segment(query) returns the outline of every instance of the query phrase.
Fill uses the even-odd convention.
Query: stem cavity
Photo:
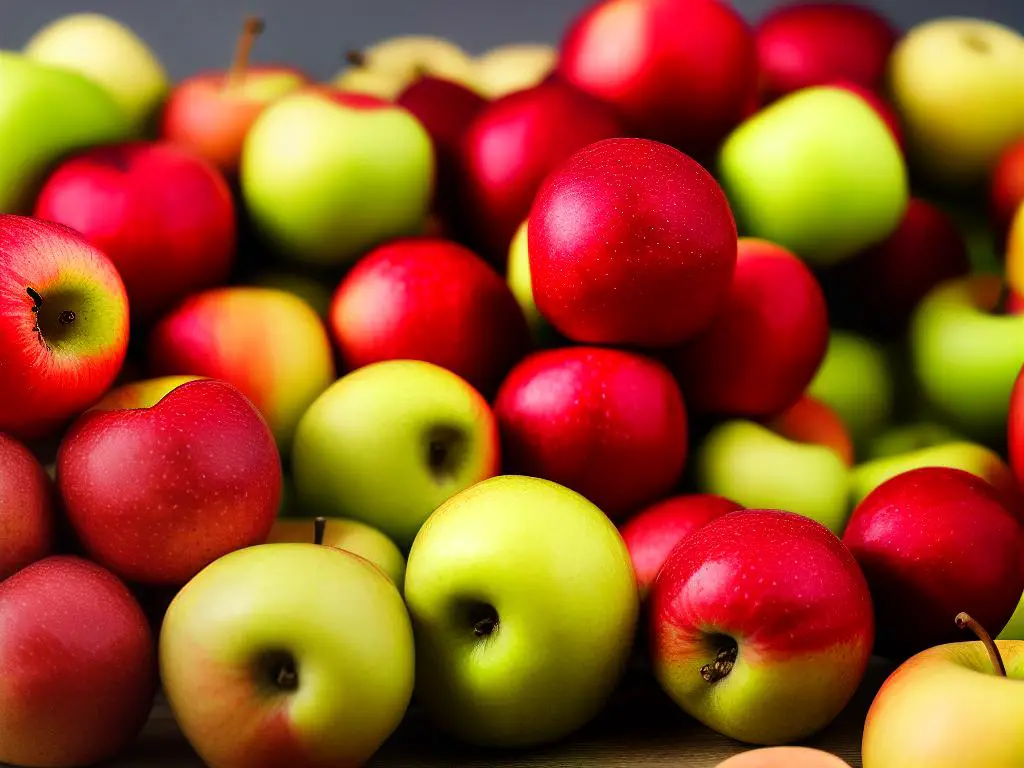
[[[722,635],[715,639],[714,644],[717,649],[715,660],[701,667],[700,674],[707,683],[715,683],[727,677],[731,672],[738,656],[738,644],[730,637]]]
[[[988,631],[967,613],[961,611],[954,620],[958,628],[969,630],[974,633],[985,646],[997,676],[1007,677],[1004,663],[998,648]]]

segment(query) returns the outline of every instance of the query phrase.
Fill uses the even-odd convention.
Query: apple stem
[[[247,16],[244,21],[242,32],[237,42],[233,60],[227,78],[226,86],[230,88],[236,86],[244,79],[249,62],[251,51],[256,39],[264,30],[264,22],[262,18],[257,16]]]
[[[345,61],[353,67],[364,67],[366,64],[366,58],[363,52],[357,49],[351,49],[345,53]]]
[[[963,629],[968,629],[974,633],[984,645],[989,655],[992,664],[998,676],[1006,677],[1006,672],[1004,663],[998,648],[991,636],[978,622],[965,612],[961,612],[956,617],[955,621],[958,628]]]
[[[728,676],[734,667],[738,654],[738,646],[730,637],[729,642],[723,644],[718,651],[714,662],[704,665],[700,671],[702,678],[709,683],[714,683]]]
[[[322,546],[324,538],[326,525],[326,519],[322,516],[315,517],[314,526],[314,544]]]

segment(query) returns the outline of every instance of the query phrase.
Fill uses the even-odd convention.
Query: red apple
[[[728,132],[745,117],[757,89],[757,64],[753,35],[748,25],[729,3],[716,0],[602,0],[593,4],[573,21],[562,41],[557,74],[575,86],[609,103],[618,111],[631,135],[663,141],[690,153],[703,156],[713,151]]]
[[[228,184],[217,170],[193,152],[164,143],[137,143],[94,148],[63,162],[47,180],[37,201],[34,215],[75,228],[113,261],[125,283],[133,322],[149,322],[188,294],[227,281],[235,255],[236,227],[234,204]]]
[[[53,501],[50,480],[43,467],[27,448],[12,438],[0,433],[0,582],[26,566],[49,555],[53,549],[54,529]]]
[[[542,315],[561,333],[575,342],[598,344],[632,344],[655,347],[678,345],[707,327],[726,301],[736,265],[737,233],[729,203],[715,179],[694,160],[667,145],[642,139],[614,139],[595,143],[575,155],[547,178],[535,201],[528,223],[529,260],[534,298]]]
[[[823,359],[829,342],[828,312],[822,290],[810,269],[794,253],[765,240],[742,238],[739,243],[735,275],[726,301],[708,328],[671,355],[690,408],[708,413],[759,416],[774,415],[793,404],[811,382]]]
[[[753,744],[784,744],[800,740],[823,728],[845,707],[859,686],[871,655],[874,632],[871,595],[856,562],[837,537],[820,524],[797,514],[775,510],[742,510],[726,514],[706,524],[673,549],[655,581],[649,597],[651,649],[654,672],[663,689],[688,713],[726,736]]]
[[[842,538],[863,569],[874,598],[878,628],[877,653],[902,659],[931,646],[956,641],[959,633],[953,619],[963,610],[996,633],[1009,621],[1024,590],[1024,569],[1020,560],[1024,547],[1024,529],[989,483],[968,472],[952,468],[930,467],[905,472],[881,484],[855,508]]]
[[[1023,366],[1015,384],[1011,397],[1011,403],[1008,421],[1008,446],[1010,462],[1019,484],[1024,488],[1024,368]]]
[[[792,2],[776,8],[762,19],[756,29],[756,44],[761,76],[761,88],[767,99],[774,99],[796,90],[837,80],[845,80],[879,91],[883,86],[889,55],[900,33],[889,20],[867,6],[846,2]]]
[[[594,142],[623,134],[622,127],[609,107],[559,81],[549,81],[498,99],[482,110],[465,133],[460,164],[461,215],[471,241],[494,263],[502,263],[516,230],[528,214],[535,195],[548,174],[580,149]]]
[[[149,715],[156,687],[156,657],[154,639],[141,609],[125,585],[100,566],[72,556],[53,556],[32,564],[0,584],[0,734],[0,762],[29,766],[85,766],[108,760],[129,745],[140,732]]]
[[[1014,216],[1018,209],[1024,202],[1024,135],[1007,147],[997,161],[992,173],[990,185],[990,204],[994,224],[1000,241],[1004,239],[1010,227]]]
[[[682,397],[668,370],[661,363],[631,352],[589,347],[571,347],[534,353],[514,368],[500,388],[494,407],[502,440],[502,454],[509,472],[548,479],[580,493],[613,518],[619,518],[671,492],[681,475],[687,455],[687,417]]]
[[[15,215],[0,215],[0,430],[21,437],[39,437],[51,431],[95,402],[114,382],[126,355],[129,330],[128,305],[123,282],[111,261],[73,230],[63,225]]]
[[[855,457],[853,441],[845,424],[833,408],[807,394],[803,394],[787,409],[767,420],[765,424],[770,430],[792,442],[808,445],[822,446],[831,449],[848,466],[853,466]]]
[[[621,534],[629,552],[636,576],[642,599],[645,598],[659,571],[675,546],[710,521],[742,507],[729,499],[711,494],[693,494],[672,497],[653,504],[628,520],[620,529]]]
[[[93,410],[77,419],[61,444],[57,460],[57,483],[71,523],[89,556],[127,580],[143,584],[180,586],[215,559],[237,549],[266,541],[278,510],[282,480],[280,459],[268,426],[249,401],[234,387],[222,381],[200,380],[179,385],[157,401],[158,390],[139,389],[150,397],[133,409]]]
[[[469,250],[453,242],[434,238],[405,238],[381,246],[360,260],[337,288],[330,311],[330,328],[347,371],[375,362],[394,359],[414,359],[430,362],[453,371],[489,397],[509,370],[527,351],[531,340],[525,318],[506,282],[493,268]]]
[[[862,84],[847,80],[836,80],[823,83],[829,86],[844,89],[859,96],[871,106],[888,127],[893,137],[902,151],[906,152],[905,132],[897,112],[891,103],[877,91]]]

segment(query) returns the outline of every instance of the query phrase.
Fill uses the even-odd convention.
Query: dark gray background
[[[243,14],[251,12],[263,15],[268,25],[253,54],[257,61],[282,61],[298,65],[318,79],[330,78],[340,67],[342,52],[395,34],[420,33],[445,36],[475,54],[503,42],[536,41],[556,43],[567,22],[590,2],[585,0],[0,0],[0,48],[19,49],[33,32],[48,21],[74,11],[97,11],[111,15],[132,27],[150,44],[175,80],[201,69],[226,67]],[[967,15],[990,19],[1024,31],[1024,0],[874,0],[870,2],[903,28],[932,16]],[[735,4],[752,22],[776,3],[772,0],[734,0]]]

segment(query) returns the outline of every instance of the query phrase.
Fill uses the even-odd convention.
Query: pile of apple
[[[866,768],[1007,768],[1024,764],[1024,36],[988,20],[944,17],[901,32],[875,11],[850,3],[783,5],[752,26],[723,0],[601,0],[579,14],[558,46],[515,44],[474,58],[444,39],[400,36],[346,55],[349,63],[331,83],[286,66],[249,65],[262,22],[247,18],[230,68],[171,84],[152,50],[120,22],[90,13],[55,20],[0,63],[0,763],[34,766],[86,766],[126,750],[144,726],[159,688],[194,750],[212,767],[361,765],[383,745],[413,706],[453,738],[498,748],[538,746],[568,737],[599,714],[630,666],[652,676],[684,712],[746,745],[793,745],[820,731],[848,705],[874,654],[897,669],[875,698],[862,737]],[[757,765],[835,765],[836,757],[785,747]]]

